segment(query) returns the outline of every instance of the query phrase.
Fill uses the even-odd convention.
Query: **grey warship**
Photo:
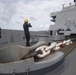
[[[51,14],[51,16],[53,19],[52,21],[56,22],[55,23],[55,25],[51,26],[50,27],[49,31],[41,32],[31,32],[31,44],[33,44],[33,46],[27,47],[25,47],[25,39],[23,31],[14,30],[0,29],[0,75],[37,75],[41,74],[39,75],[44,75],[56,69],[63,64],[64,60],[64,55],[65,56],[69,53],[70,52],[65,53],[67,52],[64,53],[65,49],[64,47],[64,51],[59,50],[54,52],[53,52],[47,56],[43,58],[39,59],[39,58],[33,56],[27,57],[29,55],[34,52],[36,48],[41,47],[39,46],[47,45],[49,41],[53,42],[54,41],[60,41],[60,40],[62,41],[69,38],[74,38],[74,42],[73,46],[75,47],[71,48],[69,47],[72,45],[68,46],[71,50],[76,47],[75,39],[76,37],[76,23],[75,18],[76,18],[74,14],[75,14],[76,10],[75,11],[76,7],[76,4],[72,5],[71,5],[67,7],[63,7],[63,9],[61,11],[57,12]],[[64,73],[66,74],[65,70],[64,72],[60,73],[60,75],[64,75]],[[66,57],[65,58],[67,59],[70,56]],[[67,47],[66,48],[67,50]]]

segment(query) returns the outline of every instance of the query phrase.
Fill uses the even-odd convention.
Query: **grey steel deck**
[[[76,47],[70,54],[66,56],[65,60],[66,64],[65,62],[65,66],[64,69],[65,67],[64,71],[59,75],[76,75]]]
[[[66,56],[65,59],[64,63],[62,65],[52,72],[45,75],[76,75],[76,48]]]

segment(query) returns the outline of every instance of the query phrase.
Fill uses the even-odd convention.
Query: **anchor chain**
[[[62,42],[57,43],[57,42],[50,43],[52,44],[50,46],[46,46],[46,45],[38,47],[35,51],[37,51],[41,50],[43,52],[41,54],[37,54],[37,57],[42,58],[46,56],[51,53],[51,50],[57,51],[58,50],[62,47],[62,49],[64,45],[68,45],[72,43],[73,43],[70,39]]]

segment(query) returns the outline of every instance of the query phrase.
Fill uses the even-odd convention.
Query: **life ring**
[[[46,51],[44,50],[49,46],[41,46],[39,47],[34,51],[36,51],[41,50],[42,52],[42,54],[37,54],[37,57],[42,58],[48,55],[48,53],[49,55],[51,51],[50,50]]]

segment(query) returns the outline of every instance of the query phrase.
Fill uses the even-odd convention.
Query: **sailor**
[[[73,1],[76,2],[76,0]]]
[[[26,46],[32,46],[29,44],[30,38],[30,36],[29,27],[33,27],[31,25],[31,23],[28,23],[28,19],[25,19],[24,22],[23,27],[26,40]]]

